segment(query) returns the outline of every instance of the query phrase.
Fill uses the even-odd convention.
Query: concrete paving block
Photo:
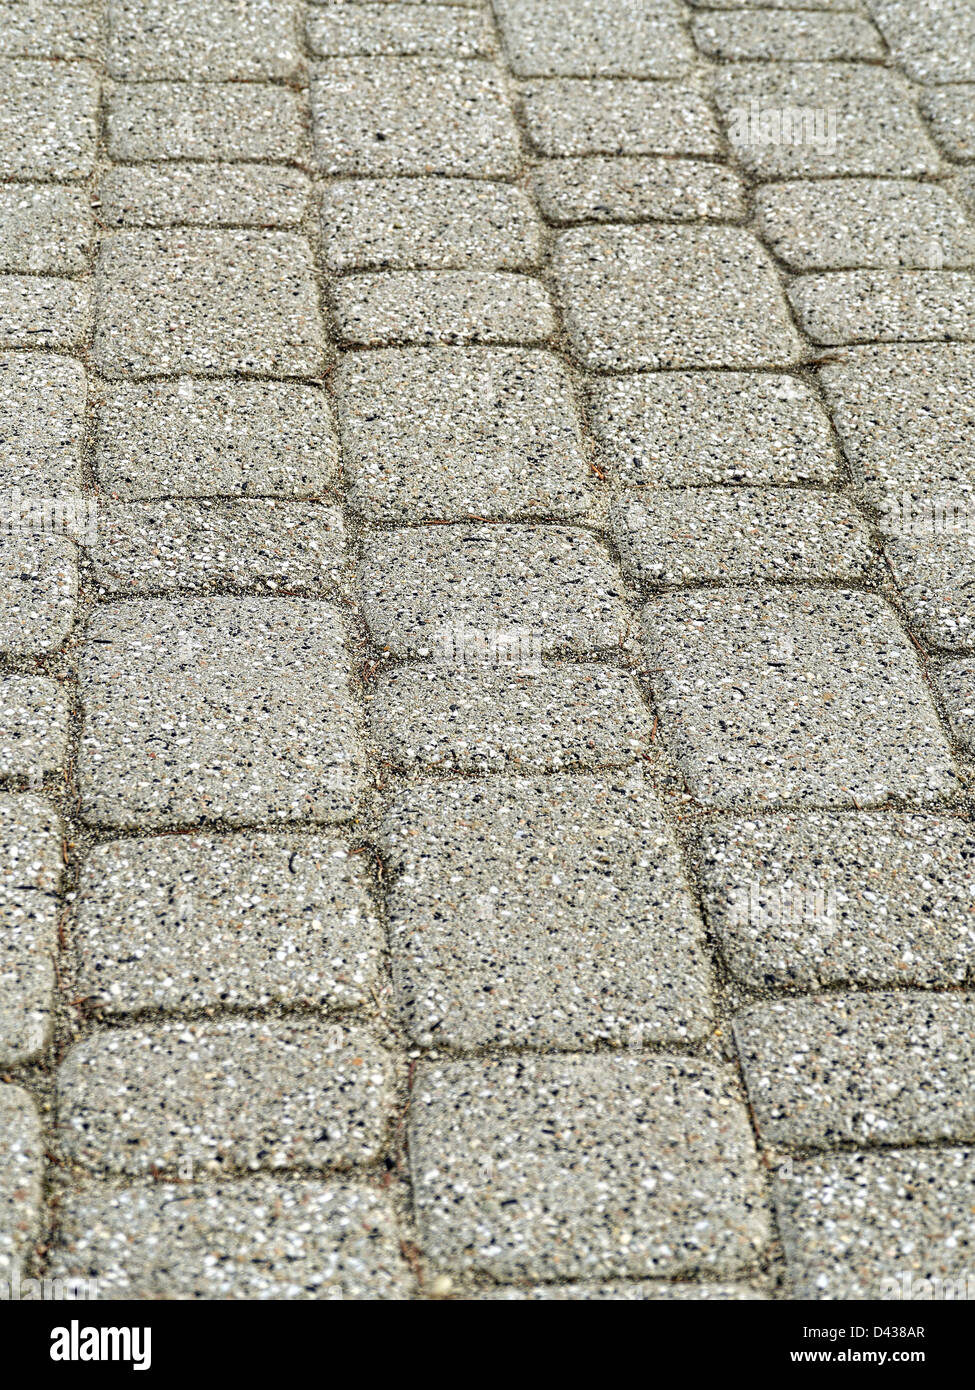
[[[218,591],[320,595],[339,594],[351,584],[351,566],[341,508],[331,504],[263,499],[259,501],[113,502],[100,508],[97,544],[89,549],[96,582],[104,593],[120,596]]]
[[[85,271],[93,227],[88,197],[77,187],[37,184],[16,184],[0,188],[0,270],[9,272],[71,275]]]
[[[528,80],[521,87],[522,114],[531,144],[544,156],[610,155],[665,155],[712,156],[722,153],[720,135],[709,105],[697,88],[673,81],[646,82],[630,79],[597,79],[585,81],[562,78]]]
[[[33,795],[5,795],[0,798],[0,1024],[0,1059],[6,1066],[31,1060],[40,1054],[50,1041],[55,980],[54,960],[58,950],[58,894],[64,866],[64,829],[59,817],[48,804]],[[0,1087],[0,1150],[3,1145],[2,1095],[8,1088]],[[0,1233],[0,1269],[2,1265],[3,1237]]]
[[[483,60],[451,61],[420,58],[333,59],[313,69],[311,94],[317,162],[322,174],[372,176],[438,174],[468,177],[504,178],[516,174],[521,158],[519,137],[499,69]]]
[[[614,482],[627,486],[658,487],[743,483],[770,485],[837,482],[841,474],[828,416],[807,382],[789,375],[697,372],[693,373],[669,372],[592,382],[588,392],[592,425],[599,447],[599,462]]]
[[[465,635],[504,642],[506,636],[525,646],[524,657],[533,660],[565,650],[580,655],[619,645],[630,627],[618,570],[603,543],[589,532],[581,529],[492,525],[479,527],[426,527],[368,534],[362,541],[359,568],[359,597],[367,624],[377,644],[400,658],[426,654],[448,664],[462,658]]]
[[[90,1183],[64,1197],[59,1209],[59,1240],[49,1260],[56,1277],[94,1280],[98,1299],[187,1300],[398,1300],[408,1297],[414,1285],[401,1254],[395,1221],[387,1197],[364,1185],[340,1181],[283,1182],[272,1178],[256,1177],[225,1185],[166,1185],[120,1187]]]
[[[309,178],[298,169],[272,165],[151,165],[117,166],[106,171],[99,183],[100,213],[107,225],[114,227],[166,227],[172,225],[286,227],[296,227],[302,220],[310,192]]]
[[[168,375],[182,372],[218,375],[237,373],[260,376],[320,376],[325,367],[325,340],[310,249],[304,239],[284,232],[190,230],[175,232],[120,232],[102,242],[98,267],[97,309],[93,356],[100,370],[109,377]]]
[[[283,382],[201,381],[185,377],[179,381],[113,385],[99,402],[96,426],[96,466],[100,483],[114,496],[130,499],[161,497],[313,497],[336,487],[339,473],[338,444],[328,400],[318,387]]]
[[[838,360],[821,367],[818,373],[843,447],[854,468],[855,478],[867,495],[881,503],[891,492],[899,496],[912,489],[937,495],[975,486],[975,411],[969,386],[975,367],[975,348],[963,344],[907,345],[850,348],[838,354]]]
[[[408,345],[540,343],[553,335],[557,325],[548,292],[541,281],[526,276],[504,272],[446,271],[421,271],[355,275],[343,278],[332,292],[337,337],[344,343],[366,347]]]
[[[395,669],[378,680],[374,693],[368,697],[372,736],[379,759],[402,771],[433,770],[456,773],[533,772],[625,766],[648,750],[652,729],[633,677],[620,670],[586,664],[556,666],[522,672],[517,663],[489,659],[470,661],[460,670],[428,664]]]
[[[526,1057],[423,1064],[415,1081],[409,1121],[410,1153],[421,1248],[435,1266],[458,1271],[479,1270],[499,1278],[610,1278],[616,1275],[678,1275],[692,1270],[727,1275],[758,1257],[769,1236],[748,1116],[727,1070],[694,1060],[625,1056]]]
[[[641,78],[664,78],[682,76],[696,61],[695,48],[680,21],[680,12],[676,5],[620,6],[607,0],[497,0],[494,5],[512,72],[521,76],[629,76]]]
[[[402,1013],[413,1037],[423,1045],[464,1047],[503,1046],[576,1049],[606,1042],[618,1045],[682,1043],[703,1037],[711,1028],[710,969],[701,926],[670,830],[655,796],[637,773],[563,779],[500,779],[487,783],[429,783],[396,796],[386,812],[379,839],[392,878],[387,896],[394,974]]]
[[[852,14],[811,13],[798,8],[794,11],[771,13],[714,14],[695,18],[691,29],[698,49],[709,57],[733,61],[748,60],[781,61],[878,60],[884,57],[884,47],[876,28],[867,20]]]
[[[959,271],[924,270],[902,271],[863,270],[806,276],[792,283],[787,293],[801,327],[815,342],[826,345],[869,342],[975,340],[975,275]]]
[[[130,601],[101,607],[91,619],[80,666],[84,721],[79,771],[84,815],[88,820],[118,827],[156,827],[174,822],[197,824],[218,820],[234,826],[286,821],[335,821],[350,817],[361,790],[362,760],[342,621],[330,604],[277,597]]]
[[[4,92],[0,110],[0,178],[72,180],[87,178],[93,171],[96,148],[96,115],[99,97],[99,82],[94,68],[86,63],[54,63],[38,61],[1,59],[0,64],[0,91]]]
[[[944,188],[901,180],[851,179],[824,183],[797,181],[763,186],[756,191],[755,204],[760,234],[773,251],[795,270],[873,269],[963,267],[975,263],[975,225]]]
[[[106,123],[108,155],[115,161],[200,160],[302,161],[306,155],[304,110],[297,94],[285,86],[253,83],[162,82],[118,84],[108,100]]]
[[[101,1031],[71,1048],[58,1071],[59,1135],[68,1161],[92,1169],[131,1176],[178,1175],[181,1164],[205,1174],[264,1169],[324,1168],[374,1160],[382,1150],[391,1104],[389,1060],[370,1034],[361,1029],[295,1018],[158,1023]]]
[[[549,159],[539,163],[532,172],[534,192],[545,218],[557,225],[588,222],[743,220],[746,215],[743,184],[736,174],[718,165],[690,159],[598,156],[585,156],[565,159]]]
[[[975,82],[930,89],[919,96],[919,109],[930,124],[935,139],[950,159],[963,161],[975,159]]]
[[[56,535],[0,535],[0,651],[6,654],[33,656],[56,650],[68,635],[75,621],[78,589],[78,566],[76,545],[71,539]]]
[[[975,1294],[971,1263],[975,1252],[971,1216],[975,1200],[971,1150],[951,1148],[942,1150],[916,1149],[836,1154],[793,1164],[774,1184],[775,1202],[794,1299],[814,1300],[971,1301]]]
[[[386,3],[367,5],[333,5],[310,9],[308,14],[307,37],[311,52],[322,57],[420,56],[462,59],[492,56],[496,48],[492,27],[486,14],[437,4],[428,6],[414,3]]]
[[[730,63],[717,69],[713,89],[732,153],[749,172],[762,179],[815,178],[837,175],[871,175],[879,177],[917,177],[940,172],[940,159],[917,114],[910,86],[897,74],[869,63]]]
[[[18,1085],[0,1084],[0,1278],[12,1285],[21,1280],[24,1258],[34,1238],[39,1234],[42,1208],[42,1181],[44,1166],[43,1140],[40,1120],[30,1094]]]
[[[750,233],[731,228],[611,228],[569,230],[559,237],[553,259],[553,273],[572,346],[583,365],[591,370],[658,370],[662,368],[784,366],[796,360],[802,347],[787,313],[777,277],[767,254]]]
[[[0,280],[0,348],[50,349],[67,351],[80,350],[86,345],[91,327],[91,295],[87,284],[66,279],[35,275],[1,275]]]
[[[176,836],[117,841],[96,847],[85,861],[80,885],[77,930],[80,988],[101,1008],[116,1015],[152,1009],[174,1012],[223,1006],[265,1008],[272,1003],[307,1008],[350,1008],[369,1003],[369,990],[379,987],[384,939],[362,859],[333,837],[261,834],[245,836]]]
[[[849,590],[740,590],[669,593],[650,600],[644,611],[647,665],[662,735],[694,795],[708,807],[772,809],[788,803],[875,806],[894,796],[929,803],[958,790],[950,752],[921,672],[917,651],[881,597]]]
[[[957,987],[970,979],[974,926],[971,907],[975,891],[974,838],[969,823],[945,815],[877,812],[808,813],[767,820],[710,820],[702,832],[696,859],[707,917],[732,974],[756,990],[772,987],[807,991],[835,987]]]
[[[321,230],[324,261],[330,270],[452,270],[486,268],[521,271],[537,264],[541,254],[542,227],[528,195],[517,187],[481,180],[430,178],[396,178],[373,180],[338,180],[324,186],[321,202]]]
[[[67,60],[84,58],[97,59],[100,40],[100,27],[97,7],[86,0],[26,0],[0,0],[0,56],[14,58],[34,58]]]
[[[23,498],[36,497],[53,498],[80,494],[81,482],[81,451],[85,428],[86,378],[82,364],[67,357],[39,352],[0,352],[0,437],[3,441],[3,463],[8,502],[15,491]]]
[[[344,462],[351,478],[350,503],[371,522],[398,523],[433,520],[574,519],[591,508],[590,473],[582,448],[579,420],[571,380],[558,359],[542,351],[434,348],[421,351],[369,352],[346,356],[336,371],[335,388]]]
[[[301,60],[298,38],[298,5],[292,0],[271,4],[258,0],[109,0],[107,58],[109,72],[116,79],[144,81],[163,79],[180,80],[191,74],[198,80],[210,81],[287,79],[297,73]]]
[[[668,585],[708,581],[739,582],[750,579],[787,582],[818,579],[854,579],[863,575],[874,558],[869,532],[862,516],[851,503],[827,493],[789,489],[737,487],[677,490],[660,488],[631,490],[615,499],[610,516],[611,532],[619,550],[624,571],[642,583]]]
[[[68,747],[70,688],[42,676],[8,675],[0,678],[0,774],[36,779],[63,766]]]
[[[765,1143],[827,1149],[846,1143],[861,1145],[965,1142],[975,1134],[975,1098],[969,1083],[975,1050],[975,1003],[970,995],[897,992],[882,994],[836,994],[756,1005],[738,1014],[733,1027],[758,1132]]]
[[[913,80],[923,83],[943,83],[955,81],[972,81],[975,76],[975,14],[966,0],[871,0],[870,7],[874,19],[882,32],[895,60]]]

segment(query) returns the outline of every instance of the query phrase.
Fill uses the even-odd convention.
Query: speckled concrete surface
[[[975,969],[975,117],[975,37],[970,0],[353,0],[0,0],[0,1278],[95,1279],[100,1298],[702,1302],[975,1298]]]

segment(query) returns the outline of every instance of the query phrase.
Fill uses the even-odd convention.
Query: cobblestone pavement
[[[975,1287],[975,837],[975,12],[969,0],[381,0],[0,0],[0,647],[0,1277],[93,1279],[104,1298],[845,1299]]]

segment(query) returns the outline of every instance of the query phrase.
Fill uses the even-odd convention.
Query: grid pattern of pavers
[[[101,1297],[551,1300],[868,1299],[975,1277],[975,406],[975,25],[969,0],[349,0],[2,0],[0,26],[0,1274],[93,1279]]]

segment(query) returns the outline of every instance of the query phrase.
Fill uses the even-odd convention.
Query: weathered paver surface
[[[101,1298],[548,1301],[760,1301],[975,1298],[975,21],[969,0],[348,0],[0,0],[0,1278],[73,1279]]]

